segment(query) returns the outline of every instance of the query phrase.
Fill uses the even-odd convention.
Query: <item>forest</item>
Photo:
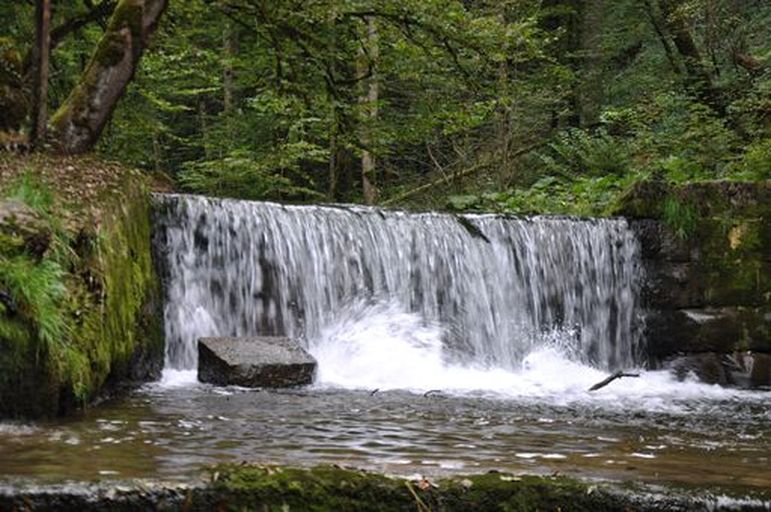
[[[637,181],[656,180],[677,183],[716,179],[759,180],[771,178],[771,6],[764,0],[508,0],[504,1],[410,0],[191,0],[186,2],[110,0],[0,1],[0,132],[4,146],[70,154],[91,153],[166,177],[179,190],[229,197],[304,202],[340,202],[461,210],[599,215],[611,212],[615,200]]]
[[[771,101],[771,1],[761,0],[0,0],[0,510],[692,510],[771,510]]]

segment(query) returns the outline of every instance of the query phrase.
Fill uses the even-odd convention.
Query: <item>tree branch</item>
[[[66,37],[71,33],[79,30],[91,23],[103,21],[113,12],[116,4],[116,0],[104,0],[97,5],[93,5],[92,1],[86,4],[91,6],[88,12],[75,16],[67,20],[51,30],[51,50],[55,49],[62,41]]]
[[[639,377],[639,374],[627,373],[622,372],[624,371],[618,371],[605,379],[597,383],[590,387],[588,391],[595,391],[600,389],[606,386],[615,380],[624,377]]]

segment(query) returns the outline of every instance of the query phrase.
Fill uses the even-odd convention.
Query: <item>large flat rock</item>
[[[198,377],[200,381],[220,385],[236,385],[246,387],[288,387],[304,385],[312,383],[317,363],[314,358],[303,349],[297,341],[286,337],[212,337],[199,339],[198,344],[199,361],[198,366]]]

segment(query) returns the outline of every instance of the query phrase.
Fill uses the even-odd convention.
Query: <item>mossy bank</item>
[[[75,159],[40,156],[21,157],[0,154],[0,186],[4,192],[0,210],[0,404],[0,417],[47,417],[65,414],[88,404],[121,382],[145,380],[159,376],[163,355],[163,335],[160,311],[160,288],[152,263],[149,185],[140,172],[88,158]]]
[[[23,487],[0,486],[0,510],[119,511],[148,510],[167,511],[237,511],[256,510],[270,512],[303,511],[433,512],[540,511],[607,512],[614,511],[659,512],[740,510],[745,511],[766,511],[771,504],[769,492],[755,490],[693,489],[659,487],[650,488],[639,485],[583,482],[564,477],[519,476],[497,472],[432,480],[421,478],[402,478],[334,466],[321,466],[310,469],[260,465],[230,465],[213,467],[207,477],[182,484],[145,481],[137,482]]]

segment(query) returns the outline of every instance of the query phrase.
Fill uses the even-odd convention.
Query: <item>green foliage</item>
[[[597,2],[519,0],[506,2],[332,0],[324,2],[191,0],[171,3],[132,82],[101,141],[99,152],[149,170],[168,172],[188,191],[257,199],[361,201],[362,154],[374,155],[376,184],[384,201],[404,196],[422,206],[450,202],[454,207],[514,209],[599,212],[626,184],[652,176],[676,183],[715,179],[749,180],[768,179],[768,139],[771,133],[771,4],[722,0],[688,0],[667,11],[676,2],[620,0],[611,6]],[[51,108],[62,102],[104,30],[93,21],[57,41],[52,59]],[[7,37],[21,57],[29,56],[34,29],[29,1],[0,6],[0,14],[8,20]],[[53,26],[86,18],[94,3],[69,0],[56,3]],[[678,21],[683,41],[692,40],[696,56],[683,54],[687,45],[675,44],[673,21]],[[378,100],[367,99],[374,86]],[[553,190],[543,187],[552,176]],[[448,199],[469,196],[479,200]]]
[[[5,197],[20,201],[24,203],[40,215],[50,217],[54,201],[53,195],[50,189],[42,183],[38,177],[34,175],[31,171],[28,170],[16,178],[5,192]]]
[[[747,146],[743,154],[732,166],[731,177],[744,180],[766,180],[771,179],[771,137],[756,141]]]
[[[622,139],[612,137],[602,130],[595,133],[577,129],[570,129],[558,135],[548,146],[549,150],[539,154],[546,173],[567,176],[577,176],[581,175],[602,176],[607,174],[622,175],[627,171],[629,164],[629,152]]]
[[[495,210],[528,213],[557,213],[583,215],[606,215],[631,183],[654,176],[669,183],[678,184],[717,179],[746,180],[768,179],[771,175],[770,164],[771,147],[767,138],[756,140],[743,147],[737,134],[726,125],[726,121],[704,106],[685,96],[667,93],[655,96],[632,107],[606,110],[600,117],[601,128],[592,130],[572,128],[556,134],[553,141],[535,154],[539,170],[534,181],[494,194],[465,194],[463,202],[451,199],[449,207],[454,210],[491,208]],[[687,234],[692,215],[689,209],[673,203],[668,206],[667,217],[682,236]]]
[[[679,238],[685,239],[690,237],[694,232],[699,220],[698,212],[692,204],[685,203],[676,197],[670,196],[664,202],[662,208],[662,218],[665,222]]]
[[[138,73],[101,144],[100,150],[146,168],[168,170],[187,190],[240,197],[315,200],[322,196],[347,201],[360,199],[360,156],[365,149],[377,157],[379,186],[386,187],[421,177],[433,156],[445,162],[456,158],[448,149],[453,144],[484,145],[492,122],[508,109],[522,108],[525,87],[543,105],[541,90],[526,80],[512,80],[511,87],[499,88],[499,69],[503,66],[542,60],[537,72],[550,81],[562,80],[542,51],[548,38],[538,25],[535,13],[515,6],[468,6],[459,1],[414,1],[395,3],[338,1],[317,3],[273,2],[264,10],[252,2],[193,2],[173,3],[156,38],[156,50],[144,56]],[[377,59],[365,47],[368,18],[373,18],[377,28]],[[361,99],[373,72],[380,92],[376,105]]]
[[[63,312],[62,305],[66,292],[64,284],[64,273],[58,262],[43,260],[37,263],[24,255],[11,258],[0,257],[0,282],[5,290],[13,297],[19,314],[34,327],[36,336],[42,343],[42,349],[48,354],[55,354],[66,344],[69,332]]]
[[[608,214],[622,192],[632,184],[634,178],[629,176],[621,176],[608,175],[604,176],[571,178],[548,176],[542,178],[529,187],[513,189],[505,192],[479,195],[450,196],[447,206],[450,210],[461,211],[469,210],[510,212],[522,214],[534,214],[551,213],[582,216],[599,216]]]
[[[295,185],[302,181],[310,182],[310,178],[302,172],[302,163],[315,156],[325,154],[322,148],[309,148],[306,142],[286,145],[264,159],[257,160],[247,154],[236,150],[230,155],[221,159],[189,163],[180,176],[180,183],[191,191],[229,197],[248,199],[296,199],[323,198],[321,194],[309,187]]]
[[[39,363],[60,380],[72,383],[76,398],[83,399],[88,389],[85,379],[88,369],[88,361],[73,344],[71,321],[69,311],[66,267],[71,264],[71,252],[63,248],[69,247],[69,239],[56,220],[53,192],[30,172],[25,172],[6,190],[6,197],[24,202],[46,221],[45,229],[52,234],[50,247],[41,259],[26,253],[11,255],[0,252],[0,288],[11,297],[14,305],[12,310],[5,306],[0,306],[0,334],[12,344],[11,350],[21,353],[28,349],[30,341],[34,343],[33,351]]]
[[[21,201],[37,213],[46,223],[47,230],[50,235],[50,241],[47,255],[50,260],[65,268],[71,265],[75,256],[70,248],[70,237],[63,225],[63,219],[60,211],[56,208],[54,192],[35,173],[27,169],[13,180],[4,192],[6,198]]]

